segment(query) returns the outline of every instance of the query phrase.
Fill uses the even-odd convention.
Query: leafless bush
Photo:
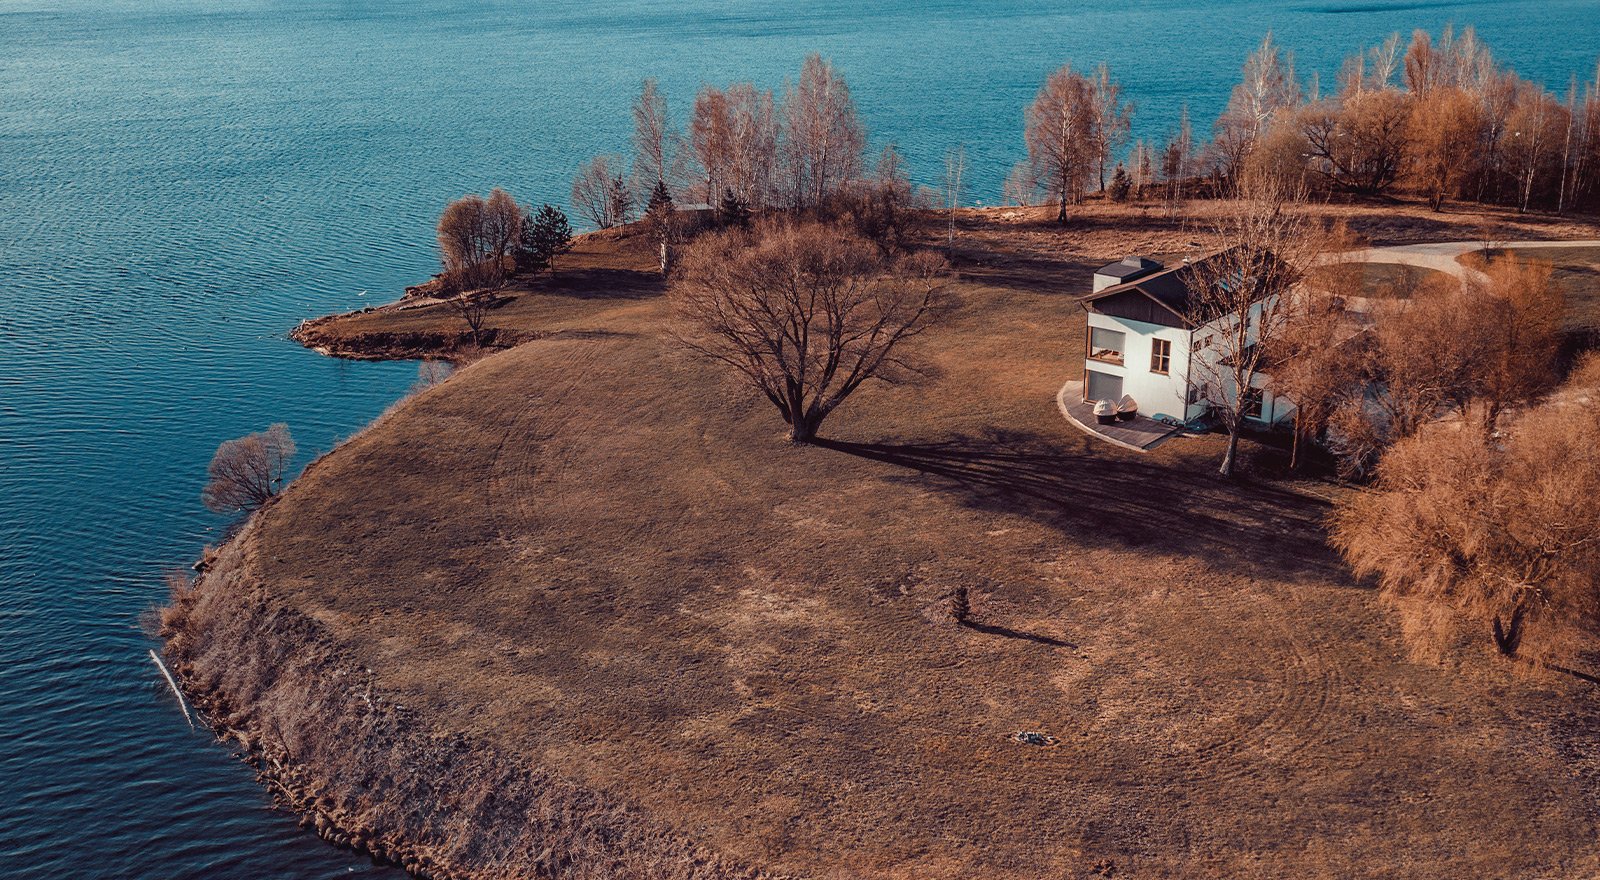
[[[295,445],[286,425],[281,423],[270,426],[267,430],[221,443],[208,467],[209,482],[202,492],[202,501],[209,510],[225,514],[254,510],[267,502],[281,488],[287,468],[295,451]]]
[[[440,384],[452,374],[453,368],[448,362],[437,360],[424,360],[419,363],[417,379],[412,387],[412,393],[419,393]]]
[[[1438,637],[1448,617],[1459,617],[1487,630],[1500,654],[1547,660],[1566,650],[1577,631],[1594,631],[1600,602],[1600,452],[1593,439],[1600,435],[1600,406],[1543,406],[1520,417],[1502,442],[1491,442],[1479,432],[1436,426],[1400,441],[1382,457],[1375,488],[1342,504],[1333,522],[1332,541],[1360,575],[1376,575],[1386,596],[1407,612],[1407,636],[1415,641]],[[1537,645],[1523,651],[1532,632],[1538,632]]]

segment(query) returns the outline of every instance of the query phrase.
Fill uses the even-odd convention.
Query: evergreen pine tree
[[[736,194],[731,190],[726,190],[718,207],[718,216],[721,223],[726,226],[743,228],[748,225],[751,217],[751,212],[747,204]]]
[[[1123,165],[1119,163],[1116,168],[1108,190],[1111,199],[1116,202],[1127,202],[1131,189],[1131,179]]]
[[[545,203],[538,212],[525,218],[521,231],[518,253],[519,265],[535,272],[554,267],[555,258],[571,250],[572,231],[567,218],[561,210]]]

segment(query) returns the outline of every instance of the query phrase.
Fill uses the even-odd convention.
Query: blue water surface
[[[1242,59],[1268,29],[1296,52],[1300,69],[1331,82],[1343,55],[1397,30],[1469,23],[1523,74],[1563,90],[1570,75],[1592,76],[1600,45],[1600,4],[1593,0],[1224,2],[983,0],[570,2],[58,0],[0,0],[0,876],[11,878],[309,878],[394,873],[327,846],[272,809],[250,771],[202,731],[190,731],[145,651],[154,646],[140,618],[162,600],[162,572],[185,564],[226,525],[198,504],[205,466],[218,441],[288,421],[306,459],[362,426],[408,389],[415,365],[331,361],[298,348],[283,335],[301,318],[389,299],[433,270],[432,224],[447,199],[500,183],[526,202],[563,202],[572,170],[587,155],[626,148],[629,101],[642,76],[657,76],[680,114],[700,83],[749,79],[776,88],[810,50],[829,55],[848,77],[876,145],[897,140],[919,182],[936,183],[945,150],[964,143],[970,157],[971,200],[992,202],[1021,149],[1020,112],[1045,74],[1062,63],[1108,62],[1138,107],[1135,134],[1159,139],[1188,104],[1202,133],[1223,103]]]

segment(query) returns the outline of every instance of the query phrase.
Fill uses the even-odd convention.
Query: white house
[[[1085,401],[1121,401],[1125,395],[1132,398],[1140,415],[1189,422],[1206,414],[1212,400],[1233,402],[1236,388],[1218,386],[1217,374],[1228,371],[1211,368],[1221,355],[1216,339],[1234,323],[1226,316],[1203,322],[1194,321],[1197,274],[1188,259],[1169,266],[1145,257],[1130,257],[1095,271],[1092,293],[1082,300],[1088,322],[1082,395]],[[1291,417],[1293,404],[1272,394],[1267,376],[1260,372],[1253,378],[1245,417],[1265,427]],[[1264,304],[1270,308],[1276,297],[1253,306],[1247,340],[1253,336]]]

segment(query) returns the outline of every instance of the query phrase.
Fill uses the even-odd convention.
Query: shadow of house
[[[928,443],[891,444],[817,440],[817,446],[907,469],[943,481],[967,506],[985,511],[1025,516],[1070,535],[1085,545],[1115,548],[1147,548],[1206,559],[1214,568],[1254,575],[1310,575],[1347,580],[1337,556],[1326,546],[1324,525],[1329,503],[1270,485],[1228,479],[1153,463],[1071,452],[1034,435],[1013,435],[994,439],[963,437]]]

